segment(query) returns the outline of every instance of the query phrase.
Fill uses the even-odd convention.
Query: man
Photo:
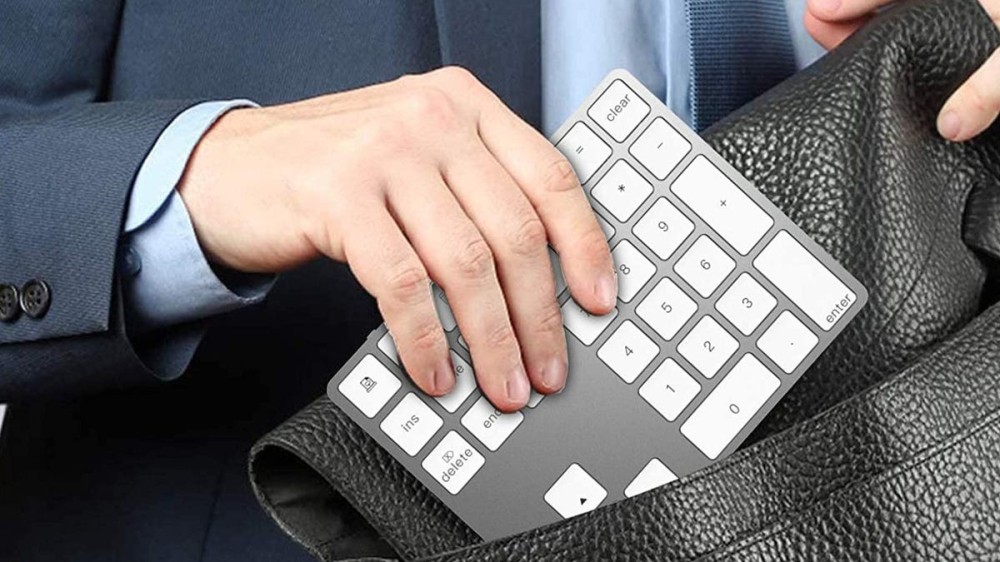
[[[810,59],[800,35],[801,3],[727,1],[727,17],[702,1],[580,2],[270,2],[178,0],[170,3],[11,0],[0,11],[0,398],[13,403],[0,446],[0,540],[6,560],[244,560],[304,557],[258,512],[245,480],[245,453],[252,440],[322,392],[326,379],[380,320],[354,278],[375,297],[413,380],[429,394],[447,394],[454,381],[427,281],[443,286],[472,352],[483,392],[505,411],[523,407],[531,390],[556,393],[567,382],[565,347],[545,241],[556,247],[573,297],[596,314],[615,306],[615,278],[606,244],[568,163],[527,123],[553,130],[608,69],[626,66],[695,125],[703,127],[785,77]],[[810,5],[814,32],[833,43],[875,3],[846,2],[840,7]],[[205,320],[262,300],[263,304],[219,319],[205,338]],[[954,139],[974,132],[973,120],[962,120]],[[742,45],[729,61],[712,55]]]

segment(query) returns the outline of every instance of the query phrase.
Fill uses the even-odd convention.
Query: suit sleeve
[[[195,101],[102,102],[109,88],[120,8],[117,2],[81,2],[74,0],[7,0],[0,16],[0,284],[21,288],[32,279],[46,283],[50,294],[47,312],[38,319],[26,313],[11,321],[0,323],[0,401],[117,386],[155,380],[139,358],[125,328],[121,291],[116,276],[117,254],[130,187],[149,150],[168,124]],[[196,330],[182,328],[192,345],[197,345]]]

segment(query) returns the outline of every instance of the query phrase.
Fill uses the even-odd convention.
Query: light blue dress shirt
[[[223,284],[212,270],[198,244],[187,210],[175,189],[195,145],[216,120],[231,108],[255,105],[246,99],[198,104],[179,115],[161,135],[137,175],[126,216],[122,272],[125,276],[126,312],[131,325],[144,332],[204,318],[262,300],[274,278],[250,278],[236,286]],[[690,62],[685,4],[682,0],[545,0],[540,4],[542,24],[542,65],[543,129],[549,135],[570,115],[605,74],[618,67],[628,69],[676,113],[690,123],[688,77]],[[811,39],[802,24],[806,0],[786,0],[791,35],[799,68],[809,65],[824,51]]]

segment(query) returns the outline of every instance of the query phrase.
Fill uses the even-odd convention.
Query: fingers
[[[573,298],[592,313],[603,314],[613,309],[617,298],[617,278],[614,273],[614,265],[607,242],[575,173],[566,158],[545,139],[519,119],[498,101],[489,114],[484,114],[480,130],[487,147],[516,181],[533,205],[545,226],[553,246],[558,254]]]
[[[568,361],[561,313],[555,296],[555,284],[547,246],[546,230],[530,202],[513,179],[483,146],[445,166],[445,179],[462,206],[480,230],[493,251],[499,279],[505,295],[509,314],[521,347],[523,360],[533,386],[540,392],[547,394],[561,390],[565,384]],[[470,339],[473,355],[478,351]]]
[[[958,142],[973,138],[990,126],[996,119],[1000,110],[1000,49],[998,49],[987,60],[947,101],[938,116],[937,125],[940,134],[947,139]]]
[[[433,303],[428,275],[418,256],[385,208],[380,206],[359,204],[355,210],[356,224],[351,230],[357,235],[344,239],[344,249],[348,263],[360,283],[377,299],[380,310],[393,337],[404,367],[418,387],[429,394],[437,396],[445,395],[454,387],[455,380],[446,340]]]
[[[465,71],[450,69],[453,75],[449,77],[470,101],[471,111],[477,113],[478,131],[486,147],[520,187],[534,207],[546,230],[548,238],[559,254],[562,267],[572,295],[583,307],[594,313],[605,314],[614,307],[617,296],[617,281],[609,248],[588,201],[570,164],[548,141],[520,119],[495,96]]]
[[[816,42],[828,50],[835,48],[873,16],[868,15],[857,18],[841,21],[828,21],[820,19],[811,12],[805,12],[804,23],[806,29]]]
[[[808,13],[825,22],[843,22],[857,19],[863,16],[868,15],[880,8],[892,3],[896,0],[809,0],[807,5]]]
[[[504,411],[512,411],[522,408],[530,396],[530,385],[522,359],[521,349],[508,313],[508,307],[496,272],[492,249],[436,171],[432,173],[408,171],[405,178],[393,178],[388,195],[390,208],[431,275],[443,287],[472,354],[478,383],[484,394],[495,406]]]

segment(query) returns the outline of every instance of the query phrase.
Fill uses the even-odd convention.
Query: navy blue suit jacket
[[[45,318],[0,325],[0,400],[13,404],[0,444],[0,558],[7,560],[265,560],[300,554],[262,515],[251,496],[245,473],[245,455],[252,440],[322,393],[326,379],[379,322],[375,306],[342,266],[320,261],[283,277],[265,305],[224,318],[210,330],[189,371],[176,383],[159,383],[139,357],[159,352],[165,338],[200,333],[202,326],[187,326],[141,339],[128,336],[115,268],[124,208],[133,178],[154,141],[175,115],[200,100],[244,97],[269,105],[358,87],[455,63],[469,68],[529,122],[538,124],[540,109],[539,6],[535,1],[273,0],[7,0],[0,5],[0,283],[20,284],[32,278],[48,281],[54,298]]]

